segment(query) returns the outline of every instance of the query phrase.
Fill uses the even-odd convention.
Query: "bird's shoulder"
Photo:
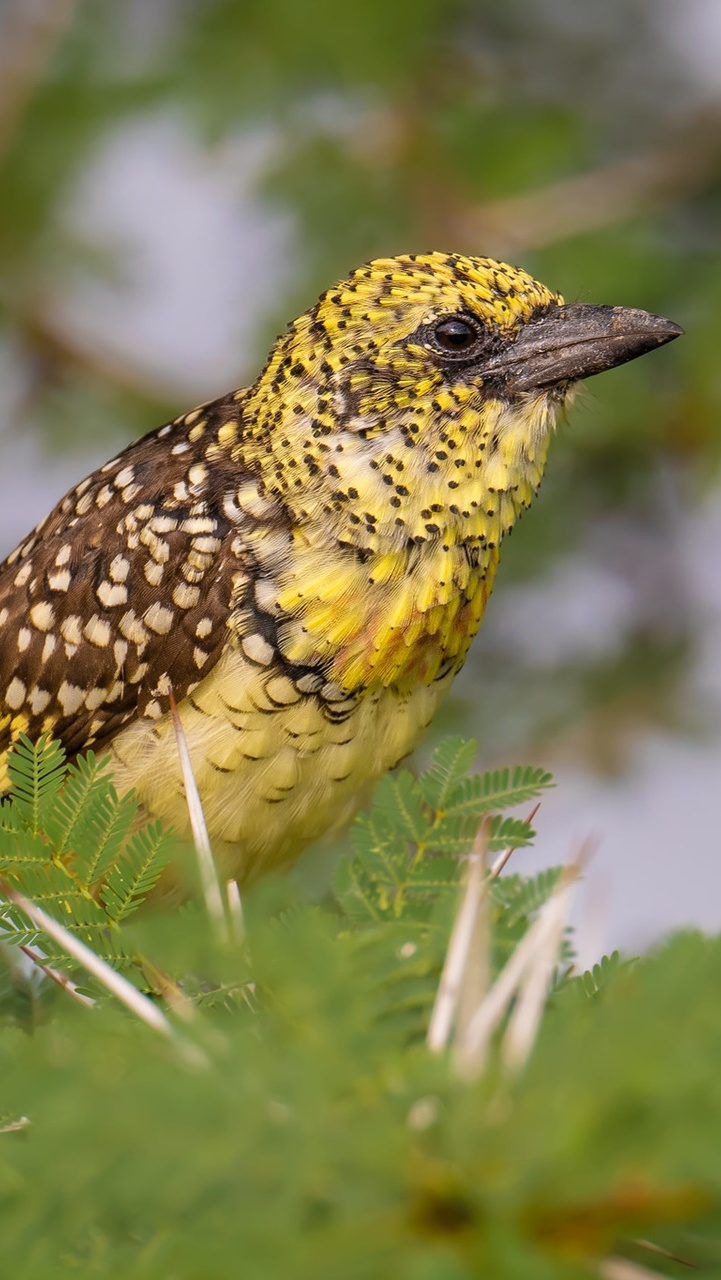
[[[62,739],[70,753],[104,743],[135,715],[160,716],[167,708],[168,682],[179,700],[210,672],[227,642],[230,615],[244,605],[257,577],[252,543],[264,523],[282,523],[282,512],[252,502],[256,479],[233,448],[243,435],[243,392],[236,392],[200,407],[134,442],[72,489],[0,566],[0,751],[24,731],[33,737],[47,731]],[[250,495],[245,508],[237,500],[244,491]]]

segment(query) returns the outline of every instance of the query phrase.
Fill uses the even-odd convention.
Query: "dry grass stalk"
[[[233,940],[237,943],[243,942],[245,935],[245,928],[240,890],[236,879],[231,879],[226,882],[226,896]]]
[[[220,884],[213,856],[201,801],[193,769],[186,738],[178,712],[172,688],[169,684],[164,691],[169,697],[174,728],[185,788],[186,798],[198,863],[203,894],[208,916],[219,938],[225,943],[228,939],[228,928]]]
[[[120,1001],[131,1012],[148,1026],[174,1043],[189,1064],[195,1066],[208,1066],[208,1060],[200,1048],[180,1038],[172,1024],[158,1007],[90,948],[37,905],[6,881],[0,879],[0,894],[19,909],[34,926],[48,936]]]
[[[516,851],[517,846],[509,846],[500,852],[497,857],[491,865],[488,875],[488,879],[493,879],[498,877],[504,869],[513,853]],[[534,820],[541,806],[540,800],[533,808],[525,820],[529,827]]]
[[[642,1249],[647,1250],[678,1264],[692,1269],[697,1270],[698,1268],[697,1264],[688,1259],[680,1255],[670,1251],[654,1242],[647,1239],[636,1239],[632,1243]]]
[[[19,1116],[16,1120],[10,1121],[4,1124],[0,1125],[0,1134],[20,1131],[28,1127],[31,1123],[30,1119],[26,1116]]]
[[[598,1273],[602,1280],[661,1280],[661,1273],[653,1271],[621,1257],[610,1257],[605,1259],[599,1264]]]
[[[48,979],[63,989],[72,999],[86,1007],[95,1007],[96,1001],[82,992],[67,976],[47,963],[41,952],[27,945],[20,945],[18,949],[37,967],[45,974]]]
[[[556,891],[542,909],[545,928],[539,931],[533,961],[529,965],[518,991],[517,999],[504,1036],[501,1054],[503,1063],[510,1069],[516,1071],[525,1064],[534,1044],[548,993],[558,959],[564,932],[567,924],[579,870],[578,864],[571,864]]]
[[[457,1069],[463,1077],[471,1079],[480,1074],[487,1058],[492,1037],[516,998],[517,1004],[501,1049],[502,1059],[507,1066],[517,1069],[525,1062],[534,1042],[551,976],[557,960],[560,944],[569,915],[574,887],[587,855],[585,848],[567,868],[553,894],[541,909],[535,921],[518,945],[494,983],[468,1021],[463,1036],[457,1038],[455,1060]]]
[[[517,846],[504,848],[487,871],[487,819],[483,818],[479,827],[473,849],[468,859],[469,870],[450,937],[443,969],[427,1035],[427,1043],[432,1052],[441,1052],[448,1044],[456,1021],[456,1037],[463,1038],[472,1015],[479,1005],[487,989],[489,966],[489,926],[487,886],[489,881],[499,876]],[[532,810],[527,820],[530,825],[540,808],[540,801]]]
[[[441,1052],[448,1044],[463,990],[468,988],[473,961],[477,961],[482,950],[479,944],[480,938],[486,938],[487,890],[486,859],[487,855],[487,828],[484,822],[479,829],[473,849],[468,859],[468,874],[458,910],[454,922],[427,1034],[427,1044],[432,1052]],[[484,988],[482,967],[475,977],[475,985]]]

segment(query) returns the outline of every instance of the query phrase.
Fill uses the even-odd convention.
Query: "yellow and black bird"
[[[521,270],[489,259],[431,252],[372,261],[329,290],[278,339],[254,385],[203,405],[135,442],[71,491],[0,567],[0,789],[7,785],[6,752],[19,734],[58,736],[71,756],[89,747],[110,753],[117,787],[134,789],[145,810],[185,833],[189,823],[167,693],[173,686],[211,836],[242,880],[292,861],[309,841],[349,819],[370,783],[411,752],[464,661],[492,588],[501,543],[541,481],[551,430],[576,381],[639,356],[681,334],[678,325],[637,309],[569,304]]]

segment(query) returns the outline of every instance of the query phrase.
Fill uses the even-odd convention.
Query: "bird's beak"
[[[502,379],[505,391],[526,392],[545,389],[560,383],[577,381],[627,362],[680,336],[684,331],[670,320],[640,310],[618,306],[572,304],[559,306],[538,320],[527,323],[519,332],[514,342],[501,349],[484,364],[481,371],[483,378]]]

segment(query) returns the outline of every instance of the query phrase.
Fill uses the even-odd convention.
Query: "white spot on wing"
[[[156,633],[161,635],[168,634],[172,626],[174,619],[174,613],[155,601],[144,614],[144,621],[147,626]]]
[[[18,677],[14,677],[9,685],[5,697],[6,704],[12,709],[17,711],[24,703],[26,692],[26,686]]]
[[[85,705],[87,709],[92,711],[100,707],[105,700],[107,692],[105,688],[95,688],[88,693],[85,698]]]
[[[198,587],[184,584],[177,584],[172,594],[173,602],[180,608],[187,609],[195,607],[198,603],[200,596],[200,592]]]
[[[96,593],[99,600],[104,606],[109,607],[117,606],[127,603],[128,595],[127,588],[121,584],[114,584],[104,579],[99,585]]]
[[[51,696],[49,692],[36,686],[35,686],[28,696],[28,702],[33,714],[37,715],[43,712],[49,704]]]
[[[109,575],[112,580],[117,583],[124,583],[127,579],[130,567],[128,558],[121,554],[117,554],[112,560],[109,567]]]
[[[122,617],[119,624],[119,628],[124,637],[139,646],[144,644],[148,638],[147,632],[142,623],[133,610],[129,610]]]
[[[60,623],[60,631],[64,640],[73,645],[77,645],[81,643],[82,638],[81,625],[81,618],[77,615],[70,615]]]
[[[245,654],[251,661],[264,666],[269,665],[273,658],[273,647],[259,634],[255,633],[241,638],[241,646]]]
[[[99,617],[98,615],[93,615],[84,626],[83,633],[87,640],[92,644],[98,647],[107,647],[111,639],[111,628],[108,621]]]
[[[113,481],[115,487],[119,489],[123,489],[132,484],[134,480],[134,470],[132,465],[127,465],[118,472]]]
[[[71,578],[70,572],[66,569],[61,569],[56,573],[48,574],[48,585],[53,590],[66,592],[70,586]]]
[[[51,628],[54,622],[54,610],[48,601],[40,601],[33,606],[29,612],[29,618],[32,623],[38,630],[47,631]]]
[[[85,695],[85,690],[66,681],[63,681],[58,691],[57,699],[65,715],[71,715],[77,711],[83,703]]]

